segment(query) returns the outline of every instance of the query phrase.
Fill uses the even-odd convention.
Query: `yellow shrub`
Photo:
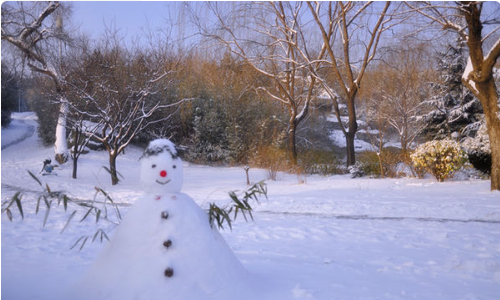
[[[430,141],[419,146],[411,156],[412,161],[416,169],[425,169],[430,173],[440,182],[452,176],[454,172],[460,169],[467,160],[467,156],[458,143],[450,140],[443,140],[439,141]]]

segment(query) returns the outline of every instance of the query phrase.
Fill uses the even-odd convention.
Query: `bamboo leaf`
[[[81,236],[73,245],[74,246],[70,247],[70,251],[71,250],[84,238],[85,238],[85,236]]]
[[[246,222],[248,222],[247,216],[246,215],[244,211],[245,210],[242,210],[242,214]]]
[[[230,193],[230,196],[234,203],[235,202],[239,207],[243,207],[243,205],[240,200],[239,200],[234,192],[233,191],[231,195]]]
[[[29,171],[27,171],[34,180],[41,186],[43,186],[41,182],[32,172],[28,170]]]
[[[93,209],[93,207],[90,207],[86,213],[80,221],[81,222],[83,222],[88,216]]]
[[[103,167],[111,176],[112,174],[112,173],[110,169],[108,167],[104,166]],[[124,179],[124,177],[120,172],[116,171],[117,177],[122,177],[120,178]]]
[[[42,197],[43,196],[39,196],[37,200],[35,213],[38,214],[39,211],[40,201]]]
[[[93,237],[92,242],[93,243],[97,237],[100,232],[100,229],[96,231]]]
[[[252,214],[252,210],[249,210],[248,212],[252,221],[254,221],[253,215]]]
[[[121,221],[122,219],[121,213],[120,212],[118,208],[119,207],[115,205],[115,208],[118,219],[119,220]]]
[[[10,221],[14,220],[13,219],[12,213],[10,209],[8,208],[4,211],[6,211],[7,216]]]
[[[118,207],[114,202],[110,195],[105,191],[102,189],[98,187],[95,187],[97,193],[102,193],[105,197],[106,200],[109,200],[115,212],[115,214],[120,222],[122,219],[122,217]],[[104,206],[104,211],[106,219],[108,215],[108,213],[107,208],[108,207]]]
[[[243,205],[245,209],[249,210],[253,209],[252,208],[248,202],[248,200],[247,202],[246,200],[242,202]]]
[[[96,223],[98,223],[100,218],[101,210],[97,210],[96,217]]]
[[[83,241],[82,245],[79,250],[80,252],[82,250],[85,245],[85,244],[87,241],[89,237],[87,236]]]
[[[94,202],[96,200],[97,196],[99,193],[99,188],[98,187],[94,187],[95,191],[96,189],[96,194],[95,192],[92,202]]]
[[[17,193],[16,194],[14,199],[18,208],[22,219],[24,219],[24,215],[22,206],[21,201],[22,195],[20,198],[19,195],[20,195],[19,192]]]
[[[105,238],[109,241],[110,241],[110,240],[107,234],[105,234],[107,233],[103,231],[103,234]]]
[[[230,217],[229,214],[225,213],[225,215],[226,221],[231,231],[232,231],[232,222]]]
[[[104,205],[104,215],[106,219],[108,215],[107,207],[108,206]]]
[[[109,238],[106,233],[102,230],[101,233],[102,231],[101,238],[101,243],[102,241],[102,236],[103,236],[109,241],[110,241]]]
[[[102,166],[102,168],[106,170],[109,174],[111,174],[111,170],[107,167],[106,166]]]
[[[79,242],[83,237],[80,237],[70,248],[71,251]]]
[[[76,210],[74,211],[73,212],[68,219],[65,225],[61,231],[60,233],[62,234],[68,226],[70,222],[77,212]]]
[[[44,217],[43,226],[41,227],[45,227],[46,224],[50,213],[51,205],[52,201],[50,201],[47,207],[47,209]]]
[[[16,198],[20,195],[21,192],[16,192],[18,193],[14,194],[10,201],[9,201],[7,206],[6,207],[1,210],[4,210],[9,209],[14,203]]]
[[[67,195],[63,195],[63,198],[64,210],[67,211],[68,203],[69,197],[68,199]]]

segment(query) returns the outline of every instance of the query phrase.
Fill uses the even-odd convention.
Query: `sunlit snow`
[[[307,176],[307,184],[299,184],[296,175],[279,173],[277,181],[267,181],[269,198],[254,206],[254,223],[238,219],[233,225],[233,231],[223,229],[220,234],[249,275],[258,292],[276,300],[303,299],[436,299],[497,299],[500,294],[500,192],[491,192],[488,180],[455,180],[439,183],[432,179],[403,178],[399,179],[352,179],[347,175],[327,176]],[[93,234],[96,228],[95,219],[87,219],[80,223],[84,211],[79,211],[68,228],[60,235],[69,215],[77,207],[69,207],[66,214],[62,207],[53,207],[46,226],[42,228],[45,210],[36,215],[36,196],[31,192],[41,189],[26,171],[38,174],[46,157],[53,157],[53,147],[44,148],[31,128],[38,126],[31,114],[14,114],[11,129],[2,129],[2,201],[6,201],[20,188],[23,192],[24,221],[14,206],[12,222],[2,215],[2,244],[2,299],[25,300],[52,300],[79,281],[89,269],[107,243],[89,242],[81,251],[69,249],[80,236]],[[54,176],[38,176],[53,190],[63,190],[74,198],[93,199],[96,186],[105,190],[120,206],[124,218],[145,195],[140,183],[140,157],[144,149],[129,147],[125,154],[118,157],[117,166],[124,179],[117,185],[112,187],[109,174],[102,168],[107,165],[107,152],[92,152],[80,157],[78,179],[71,179],[71,163],[63,164]],[[228,191],[247,189],[245,172],[242,167],[207,167],[184,162],[184,184],[181,190],[205,210],[211,201],[221,205],[229,202]],[[163,274],[149,286],[146,277],[138,273],[131,284],[150,289],[151,299],[198,300],[194,298],[178,298],[155,294],[155,284],[167,279]],[[240,299],[247,295],[241,286],[228,285],[222,290],[203,290],[209,295],[221,294],[220,299]],[[267,178],[267,170],[250,168],[250,181],[256,182]],[[190,274],[178,274],[180,286],[189,282]],[[102,223],[110,236],[118,231],[114,225]],[[190,239],[189,234],[179,229],[180,238]],[[22,135],[31,136],[20,141]],[[117,282],[113,289],[121,289]],[[152,254],[149,261],[157,259]]]

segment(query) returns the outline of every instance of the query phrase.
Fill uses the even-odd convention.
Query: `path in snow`
[[[287,212],[283,212],[263,211],[259,210],[259,213],[275,215],[287,215],[300,216],[319,217],[327,219],[352,220],[394,221],[401,221],[410,220],[422,222],[437,222],[446,223],[450,222],[463,223],[481,223],[500,224],[500,220],[493,220],[471,219],[461,219],[443,218],[421,217],[381,217],[366,215],[339,215],[324,213],[307,213]]]
[[[12,146],[18,144],[33,135],[35,131],[34,118],[32,113],[25,113],[21,114],[13,114],[13,117],[8,129],[4,135],[4,131],[2,131],[1,150],[7,149],[7,148]]]

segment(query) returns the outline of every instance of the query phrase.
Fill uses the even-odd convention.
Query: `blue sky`
[[[176,19],[179,13],[182,2],[150,1],[76,1],[72,2],[73,10],[73,16],[72,21],[75,25],[79,25],[82,31],[89,34],[95,39],[99,38],[107,26],[115,26],[120,30],[120,34],[130,38],[142,34],[142,30],[147,28],[148,24],[151,29],[155,30],[163,27],[167,27],[168,20]]]

